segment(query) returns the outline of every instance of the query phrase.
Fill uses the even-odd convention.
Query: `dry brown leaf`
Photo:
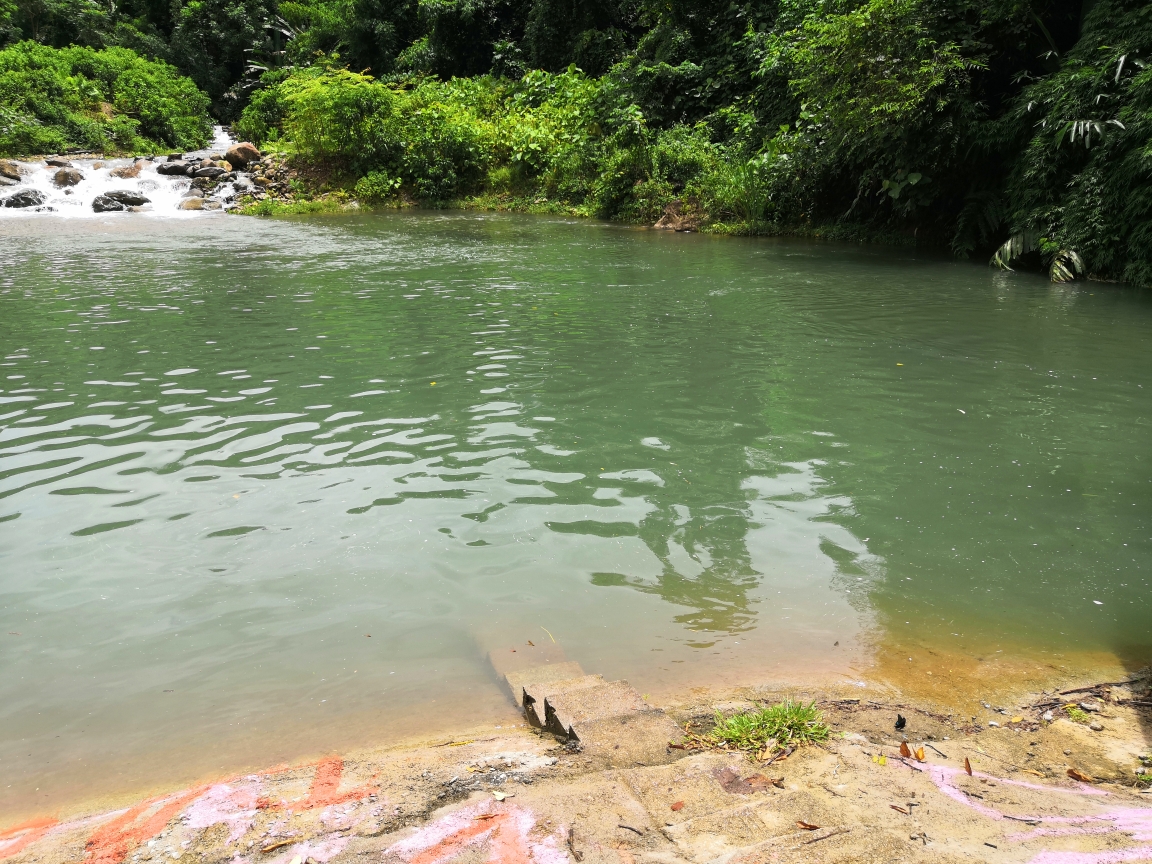
[[[914,754],[917,761],[921,762],[925,762],[925,750],[923,746],[917,748]]]
[[[1067,775],[1071,778],[1080,782],[1089,783],[1093,783],[1095,782],[1093,778],[1085,774],[1074,768],[1069,768],[1067,771]]]
[[[535,647],[533,642],[530,640],[526,643],[530,646]]]
[[[684,801],[679,801],[671,804],[671,810],[676,811],[681,810],[684,806]]]
[[[964,767],[966,772],[970,777],[973,773],[969,759],[966,756],[964,762]]]
[[[809,831],[819,830],[820,826],[801,820],[798,820],[796,824],[802,829]]]
[[[494,818],[495,814],[487,813],[485,814],[480,814],[474,817],[474,820],[488,820]]]
[[[906,742],[901,742],[899,750],[901,756],[907,758],[911,758],[912,753]]]
[[[907,809],[901,806],[893,804],[889,804],[890,808],[905,815],[908,815],[910,811]]]

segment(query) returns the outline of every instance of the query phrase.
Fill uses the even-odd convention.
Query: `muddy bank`
[[[1054,864],[1152,860],[1152,797],[1138,772],[1149,749],[1152,709],[1144,680],[1131,685],[1064,687],[1077,692],[1018,692],[1013,699],[963,711],[903,693],[890,686],[830,688],[823,690],[752,688],[723,695],[691,694],[659,711],[647,706],[638,710],[668,726],[647,724],[574,742],[525,725],[480,728],[422,745],[356,752],[219,780],[114,807],[94,805],[60,822],[50,814],[0,832],[0,856],[13,863],[86,861],[113,864],[185,860],[255,864],[341,864],[365,857],[401,864],[489,861],[505,864],[651,864],[792,861],[1015,861]],[[833,731],[829,741],[767,762],[736,752],[691,749],[692,734],[709,730],[717,711],[729,714],[790,698],[817,701]],[[655,738],[672,724],[690,734]]]

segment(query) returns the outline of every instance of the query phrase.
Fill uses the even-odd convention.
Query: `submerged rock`
[[[3,206],[10,208],[21,208],[38,206],[43,204],[47,197],[42,192],[32,189],[27,189],[16,193],[3,200]]]
[[[82,172],[74,168],[61,168],[53,175],[53,182],[57,187],[62,188],[76,185],[83,180],[83,176]]]
[[[261,153],[254,145],[249,142],[241,142],[231,146],[227,152],[225,158],[234,168],[240,169],[244,168],[250,163],[261,159]]]
[[[21,178],[21,174],[17,163],[11,160],[0,159],[0,177],[19,182]]]

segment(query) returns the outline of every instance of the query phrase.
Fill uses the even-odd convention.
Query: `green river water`
[[[41,810],[72,800],[465,724],[518,722],[486,659],[488,652],[554,639],[588,670],[631,680],[642,692],[817,675],[861,677],[877,640],[925,639],[948,651],[1085,651],[1139,659],[1152,645],[1149,430],[1152,423],[1152,298],[1135,290],[1092,283],[1055,287],[1039,277],[908,251],[791,241],[678,235],[570,220],[454,213],[421,213],[269,221],[228,217],[171,222],[139,216],[89,223],[35,219],[0,222],[0,817]]]

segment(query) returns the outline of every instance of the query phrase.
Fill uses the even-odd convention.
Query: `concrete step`
[[[544,693],[538,691],[564,681],[576,680],[587,677],[579,663],[572,661],[565,661],[514,671],[507,672],[503,677],[517,705],[525,710],[530,703],[525,696],[542,701]]]
[[[544,700],[545,728],[555,734],[581,740],[580,728],[591,722],[608,718],[630,715],[649,709],[638,692],[625,681],[616,681],[559,693]]]
[[[553,699],[565,693],[576,690],[585,689],[606,684],[603,677],[599,675],[582,675],[577,677],[532,683],[524,687],[522,705],[529,723],[539,728],[546,728],[547,722],[545,706],[548,699]]]

